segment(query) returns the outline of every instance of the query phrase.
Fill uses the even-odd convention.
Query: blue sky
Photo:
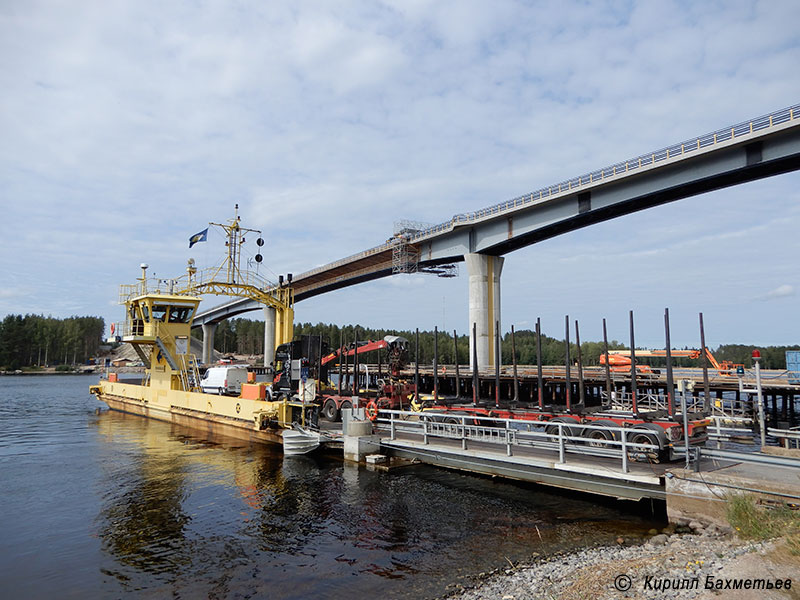
[[[224,251],[218,234],[189,251],[186,240],[209,222],[226,220],[238,202],[246,225],[264,230],[265,274],[300,272],[383,242],[399,219],[436,223],[609,164],[799,102],[800,4],[794,1],[658,2],[489,2],[412,0],[372,2],[45,2],[9,0],[0,4],[0,195],[4,218],[0,226],[0,313],[99,314],[110,323],[123,315],[116,303],[118,284],[133,282],[143,261],[160,277],[180,275],[189,256],[209,267]],[[708,343],[799,344],[800,174],[794,173],[700,196],[565,235],[507,255],[503,278],[503,327],[528,327],[541,315],[546,333],[560,336],[565,313],[580,320],[583,339],[600,339],[602,317],[608,318],[611,338],[627,339],[627,310],[635,310],[640,345],[663,345],[663,309],[670,306],[675,346],[697,346],[697,312],[704,311]],[[297,304],[297,320],[361,324],[367,326],[467,329],[467,285],[464,265],[455,280],[403,275],[339,291]]]

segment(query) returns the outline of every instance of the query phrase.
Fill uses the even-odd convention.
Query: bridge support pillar
[[[500,278],[504,261],[503,257],[492,256],[472,253],[465,255],[465,259],[469,278],[469,320],[470,342],[470,357],[472,357],[473,347],[476,349],[478,368],[488,368],[494,366],[494,340],[496,323],[500,323],[501,317],[500,286]],[[472,324],[476,323],[476,340],[472,335]]]
[[[208,364],[213,361],[214,339],[217,323],[206,323],[202,325],[203,335],[203,343],[202,360],[203,364]]]
[[[264,320],[265,324],[264,333],[264,366],[269,367],[274,361],[275,356],[276,328],[276,308],[269,306],[264,306]]]

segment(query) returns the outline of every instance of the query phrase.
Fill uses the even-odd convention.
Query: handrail
[[[783,442],[784,447],[789,448],[790,447],[790,442],[794,442],[796,447],[800,449],[800,427],[796,427],[788,429],[771,428],[767,428],[767,434]]]
[[[650,152],[553,184],[500,203],[468,213],[456,214],[449,220],[400,238],[390,238],[387,242],[304,272],[295,277],[296,282],[364,258],[390,250],[401,240],[404,244],[415,244],[440,233],[453,230],[456,226],[503,214],[524,206],[546,201],[560,194],[586,188],[615,177],[636,171],[710,147],[718,145],[765,130],[769,130],[800,119],[800,103],[765,115]]]
[[[659,452],[661,448],[657,445],[630,441],[628,437],[634,433],[653,433],[652,431],[585,423],[569,423],[554,421],[529,421],[427,411],[423,413],[399,410],[379,409],[378,423],[389,426],[391,440],[396,440],[396,431],[405,429],[422,435],[426,445],[429,437],[437,437],[461,440],[462,450],[467,450],[467,440],[493,443],[506,446],[506,455],[511,457],[513,446],[525,446],[556,450],[559,454],[559,463],[566,463],[566,453],[621,458],[622,472],[628,473],[629,453]],[[574,429],[596,431],[606,431],[611,433],[611,439],[592,439],[573,433]],[[436,421],[436,418],[458,419],[459,423]],[[487,422],[486,426],[468,424],[468,421]],[[557,433],[548,433],[547,429],[557,427]]]
[[[618,175],[627,173],[712,146],[728,142],[737,138],[767,129],[771,129],[789,122],[800,119],[800,104],[798,104],[734,125],[651,152],[545,187],[501,203],[469,213],[457,214],[449,221],[438,224],[408,237],[408,242],[416,242],[461,224],[504,213],[522,206],[545,200],[560,193],[580,189]]]

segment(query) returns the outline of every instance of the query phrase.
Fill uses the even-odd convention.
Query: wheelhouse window
[[[170,308],[168,320],[169,323],[188,323],[190,320],[194,311],[194,307],[186,306],[171,306]]]
[[[158,321],[164,321],[168,310],[168,306],[164,305],[154,305],[152,309],[152,314],[153,320]]]

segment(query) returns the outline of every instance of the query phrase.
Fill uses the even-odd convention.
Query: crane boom
[[[375,341],[371,340],[358,343],[355,347],[351,345],[339,348],[322,358],[322,364],[325,365],[334,360],[340,356],[350,357],[356,354],[360,355],[371,351],[384,349],[388,348],[392,350],[396,348],[399,352],[407,349],[408,341],[404,338],[397,336],[387,336],[380,340]]]
[[[735,364],[730,361],[718,361],[707,347],[702,350],[697,349],[679,350],[671,350],[670,353],[673,358],[680,358],[697,359],[704,355],[708,360],[712,367],[722,375],[729,375],[739,367],[744,365]],[[602,353],[599,358],[600,365],[605,365],[607,362],[610,366],[619,367],[631,366],[631,350],[610,350],[607,355]],[[637,350],[635,352],[637,358],[646,357],[666,357],[668,351],[659,349],[657,350]]]

